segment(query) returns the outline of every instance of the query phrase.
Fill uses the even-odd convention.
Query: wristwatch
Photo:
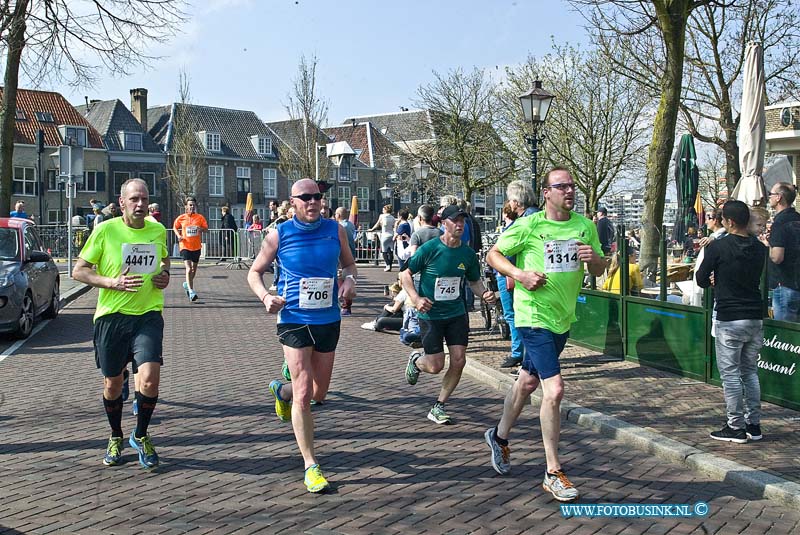
[[[164,269],[159,273],[162,274],[168,274],[166,275],[170,276],[170,271],[168,269]]]
[[[345,279],[351,279],[355,287],[357,284],[357,282],[355,278],[352,274],[347,274],[349,275],[346,275]]]

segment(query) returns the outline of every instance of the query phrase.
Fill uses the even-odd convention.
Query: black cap
[[[460,216],[465,217],[467,216],[467,213],[462,210],[456,205],[448,205],[442,212],[440,216],[441,220],[448,219],[453,220]]]

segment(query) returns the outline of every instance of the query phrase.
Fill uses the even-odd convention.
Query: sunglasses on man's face
[[[546,186],[547,188],[556,189],[557,189],[561,191],[575,190],[577,186],[573,183],[556,183],[554,184],[550,184]]]
[[[306,193],[298,195],[293,195],[292,198],[299,199],[304,202],[308,202],[312,200],[320,201],[323,196],[321,193]]]

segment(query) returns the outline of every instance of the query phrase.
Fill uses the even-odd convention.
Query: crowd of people
[[[498,422],[484,433],[492,467],[502,476],[511,472],[510,435],[530,394],[541,386],[540,424],[546,464],[541,487],[559,501],[573,501],[580,495],[559,459],[560,407],[565,388],[558,359],[566,344],[585,272],[598,277],[608,272],[607,289],[619,292],[620,262],[629,262],[633,289],[642,284],[633,257],[609,259],[608,234],[601,216],[597,224],[574,212],[576,185],[568,169],[556,166],[547,173],[541,183],[543,202],[540,210],[530,184],[516,180],[507,186],[503,231],[486,255],[486,263],[496,271],[500,297],[512,332],[510,361],[519,367],[518,379],[506,395]],[[313,405],[324,403],[330,386],[343,315],[348,315],[358,288],[353,226],[342,207],[331,214],[315,180],[304,179],[293,184],[289,206],[273,204],[262,244],[246,278],[250,288],[263,305],[265,314],[277,316],[277,335],[285,357],[281,377],[268,384],[279,420],[290,423],[304,464],[304,485],[313,494],[330,488],[315,453]],[[170,256],[158,206],[150,204],[145,181],[132,179],[123,183],[119,199],[120,214],[101,214],[72,272],[75,279],[100,289],[94,320],[95,361],[103,376],[103,403],[111,432],[103,462],[107,466],[119,465],[126,442],[122,427],[123,404],[127,396],[129,363],[134,376],[134,428],[127,440],[144,468],[155,468],[160,462],[148,430],[158,399],[163,351],[163,291],[170,283]],[[376,319],[361,326],[366,329],[399,333],[403,342],[414,348],[404,366],[405,382],[414,386],[424,374],[443,374],[438,394],[426,414],[436,425],[453,423],[451,402],[465,366],[469,335],[468,305],[473,295],[492,305],[498,297],[483,284],[479,259],[481,231],[463,201],[445,196],[438,209],[422,204],[413,219],[405,209],[394,218],[388,206],[372,228],[381,231],[387,272],[399,257],[399,281],[388,288],[392,298]],[[776,266],[773,305],[777,319],[797,318],[800,293],[797,234],[800,218],[794,210],[795,188],[782,182],[771,189],[770,204],[778,212],[767,232],[767,212],[731,200],[712,214],[695,273],[699,287],[715,286],[715,330],[717,354],[728,417],[725,427],[710,434],[713,439],[735,442],[760,439],[760,393],[755,359],[763,341],[759,280],[766,257]],[[185,198],[185,211],[172,225],[185,267],[184,289],[190,301],[197,301],[195,282],[202,236],[209,228],[193,197]],[[271,288],[264,281],[264,274],[276,271]]]

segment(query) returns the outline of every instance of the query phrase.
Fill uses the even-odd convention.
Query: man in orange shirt
[[[173,228],[179,242],[180,254],[184,262],[186,270],[186,281],[182,284],[188,298],[192,301],[196,301],[198,297],[193,286],[202,246],[201,237],[203,233],[208,231],[208,225],[206,219],[201,215],[197,213],[197,202],[195,197],[189,195],[185,202],[185,213],[176,218]]]

